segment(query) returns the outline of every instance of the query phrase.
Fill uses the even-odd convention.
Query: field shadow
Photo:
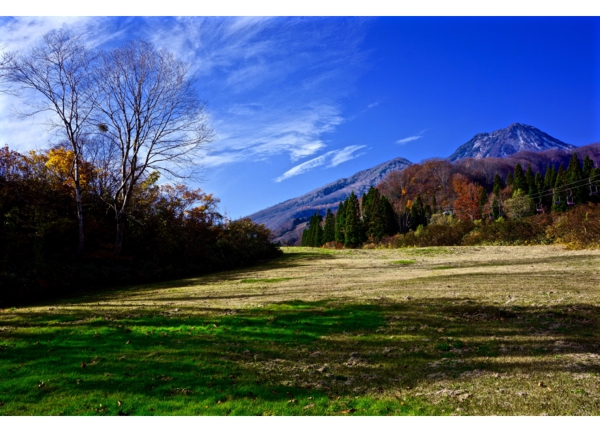
[[[325,300],[316,302],[286,301],[251,310],[224,310],[225,314],[211,317],[185,316],[185,309],[176,314],[153,314],[146,311],[132,312],[108,319],[92,314],[85,308],[51,316],[45,313],[16,313],[11,316],[0,315],[0,373],[0,394],[12,393],[23,404],[38,404],[51,394],[80,395],[105,393],[135,396],[159,405],[161,400],[180,400],[189,403],[220,405],[220,401],[242,401],[250,406],[258,401],[284,404],[301,397],[351,397],[368,394],[397,394],[426,383],[483,376],[517,376],[524,373],[600,373],[599,324],[600,308],[589,304],[543,307],[482,304],[459,297],[445,298],[423,298],[413,301],[391,302],[383,301],[373,304],[343,303]],[[39,389],[34,385],[50,376],[55,384]]]

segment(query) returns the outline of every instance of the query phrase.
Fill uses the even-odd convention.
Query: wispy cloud
[[[85,36],[91,46],[108,48],[137,37],[147,38],[157,46],[173,52],[177,58],[189,62],[201,94],[209,103],[208,107],[217,138],[202,163],[207,166],[224,166],[243,161],[263,161],[275,156],[287,155],[292,164],[320,153],[329,145],[325,137],[346,120],[338,101],[350,92],[364,62],[359,46],[365,31],[358,19],[332,18],[190,17],[72,18],[66,17],[20,18],[0,18],[0,41],[10,50],[30,48],[48,31],[65,26]],[[40,139],[42,118],[34,127],[17,122],[10,116],[8,99],[0,100],[0,139],[17,149],[46,146],[48,139]],[[328,158],[343,163],[345,155],[337,151]]]
[[[423,137],[421,135],[417,135],[415,136],[410,136],[396,141],[396,144],[403,145],[404,145],[410,142],[415,141]]]
[[[378,101],[371,103],[367,105],[367,109],[371,109],[381,104],[381,102],[383,101],[379,100]]]
[[[330,151],[322,155],[298,165],[292,168],[274,180],[276,182],[280,182],[294,176],[302,174],[320,166],[327,165],[327,168],[331,168],[357,157],[365,153],[354,154],[359,150],[367,146],[361,145],[354,145],[352,146],[348,146],[343,149]]]

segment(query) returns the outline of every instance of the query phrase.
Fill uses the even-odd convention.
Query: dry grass
[[[262,266],[173,282],[104,293],[57,304],[2,311],[0,329],[15,336],[28,331],[23,321],[34,317],[38,322],[68,315],[81,319],[100,317],[107,321],[128,319],[134,331],[136,317],[154,316],[169,319],[217,322],[233,331],[241,344],[251,331],[240,325],[256,319],[248,349],[249,355],[222,357],[240,367],[261,386],[274,385],[326,394],[337,407],[327,412],[326,404],[319,413],[402,413],[400,406],[415,404],[434,414],[505,415],[600,415],[600,251],[568,251],[556,246],[532,246],[524,247],[460,247],[338,251],[304,248],[285,248],[285,256]],[[273,404],[271,413],[314,414],[312,409],[288,411]],[[385,412],[368,410],[377,401],[391,401]],[[0,361],[6,361],[8,349],[0,350]],[[10,399],[5,388],[0,400]],[[219,333],[209,339],[219,344]],[[228,346],[242,347],[227,339]],[[287,339],[278,341],[277,332]]]

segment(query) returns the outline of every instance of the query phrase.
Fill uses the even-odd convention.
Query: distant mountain
[[[366,170],[361,171],[348,178],[338,180],[299,197],[291,199],[248,216],[255,222],[264,224],[272,230],[275,238],[285,244],[292,244],[299,239],[310,218],[316,211],[324,215],[327,209],[336,210],[340,201],[344,200],[353,190],[359,198],[372,186],[376,186],[390,172],[404,169],[412,163],[400,157]],[[535,161],[539,159],[545,161],[565,157],[565,150],[571,150],[577,147],[554,138],[532,126],[515,123],[508,127],[491,133],[479,133],[468,142],[459,147],[447,160],[456,161],[471,158],[475,159],[492,158],[506,158],[513,155]],[[505,163],[497,161],[498,167],[511,168]],[[539,158],[533,154],[539,154]]]
[[[491,133],[480,133],[476,135],[469,141],[458,148],[448,159],[453,162],[460,159],[471,158],[479,159],[489,157],[506,157],[521,151],[526,151],[539,152],[551,149],[557,149],[566,150],[573,149],[576,147],[554,138],[532,126],[515,123],[505,129],[501,129]]]
[[[327,208],[337,209],[339,202],[345,200],[352,191],[359,197],[371,187],[376,185],[390,172],[406,168],[411,162],[403,158],[399,157],[378,165],[372,168],[361,171],[348,178],[343,178],[296,198],[291,199],[248,216],[255,222],[262,224],[271,229],[278,240],[285,241],[296,240],[297,236],[294,232],[301,226],[306,226],[305,222],[317,211],[324,215]]]

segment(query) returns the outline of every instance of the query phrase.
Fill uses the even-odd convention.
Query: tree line
[[[359,200],[352,194],[345,201],[340,203],[336,215],[328,209],[323,228],[321,215],[315,214],[302,236],[301,246],[320,246],[331,242],[348,247],[356,247],[364,243],[377,243],[390,236],[407,234],[411,232],[424,233],[429,225],[451,225],[462,222],[489,224],[493,222],[518,221],[537,215],[559,215],[578,205],[587,203],[594,204],[599,202],[600,170],[587,153],[581,161],[576,153],[572,153],[568,163],[548,164],[544,170],[534,171],[530,162],[525,170],[519,161],[512,168],[493,173],[483,171],[481,162],[464,161],[454,164],[444,160],[436,159],[413,165],[401,171],[390,173],[376,188],[372,188]],[[461,237],[449,236],[453,239],[443,241],[457,244],[461,241]]]
[[[6,146],[0,149],[0,307],[47,298],[86,288],[159,280],[242,266],[277,256],[282,252],[270,242],[271,232],[247,219],[229,221],[217,211],[218,199],[198,189],[190,189],[182,182],[196,175],[202,149],[214,138],[207,117],[206,104],[199,96],[196,83],[189,73],[190,65],[177,59],[168,51],[155,49],[148,41],[136,40],[106,51],[89,49],[81,37],[64,30],[48,32],[37,46],[25,52],[4,53],[0,58],[0,90],[20,98],[20,117],[44,115],[48,127],[54,134],[55,143],[49,149],[19,153]]]

